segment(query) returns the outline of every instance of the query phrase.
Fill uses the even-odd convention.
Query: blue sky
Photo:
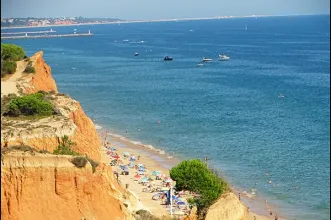
[[[237,16],[254,15],[282,15],[305,14],[330,14],[330,4],[329,0],[139,0],[69,0],[1,0],[1,18],[16,17],[49,17],[72,16],[95,17],[105,17],[125,19],[150,19],[200,17],[208,17],[230,15]]]

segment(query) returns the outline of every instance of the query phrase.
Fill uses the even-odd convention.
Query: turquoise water
[[[91,37],[17,40],[4,42],[11,42],[23,46],[29,55],[43,49],[45,61],[52,67],[52,73],[61,92],[66,93],[80,101],[85,111],[98,124],[130,139],[161,148],[182,158],[202,158],[207,155],[211,160],[212,165],[220,169],[233,185],[248,192],[254,187],[257,195],[275,206],[288,219],[330,219],[330,41],[329,16],[300,16],[296,17],[278,17],[196,21],[67,27],[55,27],[58,33],[68,33],[77,28],[79,32],[86,32],[89,28],[95,35]],[[214,62],[205,64],[201,67],[195,67],[202,57],[215,58]],[[232,59],[227,62],[216,61],[218,54],[225,52]],[[161,59],[167,55],[174,56],[173,62],[165,62]],[[134,52],[139,52],[141,56],[133,57]],[[279,98],[280,93],[286,97]],[[245,24],[249,28],[245,32]]]

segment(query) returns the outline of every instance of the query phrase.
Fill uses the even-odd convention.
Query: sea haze
[[[46,62],[50,65],[59,90],[80,101],[87,114],[98,124],[130,139],[172,152],[183,159],[209,157],[211,164],[219,169],[234,186],[249,193],[255,190],[257,197],[267,201],[289,219],[330,219],[330,54],[330,41],[329,16],[297,16],[293,17],[275,17],[175,22],[143,23],[64,27],[53,27],[59,33],[72,33],[74,28],[79,32],[93,31],[93,37],[38,39],[3,41],[20,45],[31,55],[39,50],[43,50]],[[205,63],[203,67],[196,67],[203,57],[214,58],[213,63]],[[232,58],[227,62],[216,61],[220,53],[225,53]],[[169,62],[162,61],[167,54],[175,59]],[[141,54],[136,57],[132,56],[136,52]]]

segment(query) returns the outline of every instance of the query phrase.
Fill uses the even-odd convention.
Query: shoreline
[[[35,28],[56,27],[76,26],[85,25],[95,25],[116,24],[137,23],[144,23],[165,22],[169,22],[184,21],[205,20],[229,19],[252,18],[276,17],[280,17],[299,16],[313,16],[330,15],[328,14],[301,14],[297,15],[293,14],[295,15],[258,15],[236,16],[218,16],[199,18],[178,18],[150,20],[125,20],[119,21],[105,22],[99,23],[101,22],[82,23],[72,24],[45,25],[33,26],[17,26],[5,27],[1,27],[1,30],[6,29],[14,29],[31,28]]]
[[[159,170],[163,173],[169,174],[170,169],[182,161],[182,159],[175,156],[170,157],[167,153],[162,150],[153,148],[151,145],[146,145],[140,142],[133,141],[122,136],[108,131],[106,138],[106,142],[108,142],[117,149],[120,154],[126,151],[141,156],[141,163],[145,164],[146,163],[148,167],[154,170]],[[255,215],[257,220],[272,220],[272,218],[266,213],[261,212],[262,207],[256,208],[251,208],[258,204],[253,205],[253,199],[243,193],[241,201],[245,207],[249,207],[248,204],[251,205],[250,211],[246,219],[247,220],[253,220]],[[138,190],[137,192],[137,186],[135,186],[133,190],[133,194],[142,202],[142,207],[143,207],[155,214],[155,213],[162,214],[159,216],[162,216],[164,209],[161,205],[157,205],[154,201],[151,200],[151,197],[146,199],[145,195]],[[108,165],[110,161],[109,157],[106,153],[102,145],[102,162],[104,162]],[[235,188],[231,184],[231,190],[238,198],[238,193],[243,191]],[[131,184],[133,181],[131,177],[131,180],[126,177],[122,183],[123,187],[127,183]],[[107,130],[99,126],[97,130],[98,134]],[[163,211],[159,209],[162,207]],[[160,206],[158,208],[154,206]],[[101,141],[104,142],[104,139]]]

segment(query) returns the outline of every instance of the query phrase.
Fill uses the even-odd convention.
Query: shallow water
[[[299,16],[293,17],[248,18],[240,19],[130,24],[82,26],[78,27],[78,32],[86,32],[89,28],[95,35],[91,37],[17,40],[4,42],[11,42],[23,46],[29,55],[43,49],[46,62],[50,65],[59,90],[70,95],[80,101],[85,111],[98,124],[128,138],[170,152],[184,159],[210,157],[212,165],[220,169],[233,185],[247,191],[255,187],[257,196],[267,200],[281,211],[288,219],[330,219],[330,61],[330,41],[329,16]],[[216,59],[211,63],[207,63],[202,67],[195,67],[204,56]],[[232,59],[227,62],[216,61],[218,54],[225,52]],[[57,34],[72,32],[75,27],[56,27]],[[162,59],[167,55],[174,57],[173,61],[164,63]],[[141,54],[137,57],[132,56],[136,52]],[[280,93],[286,97],[279,98]],[[245,32],[245,24],[249,28]]]

